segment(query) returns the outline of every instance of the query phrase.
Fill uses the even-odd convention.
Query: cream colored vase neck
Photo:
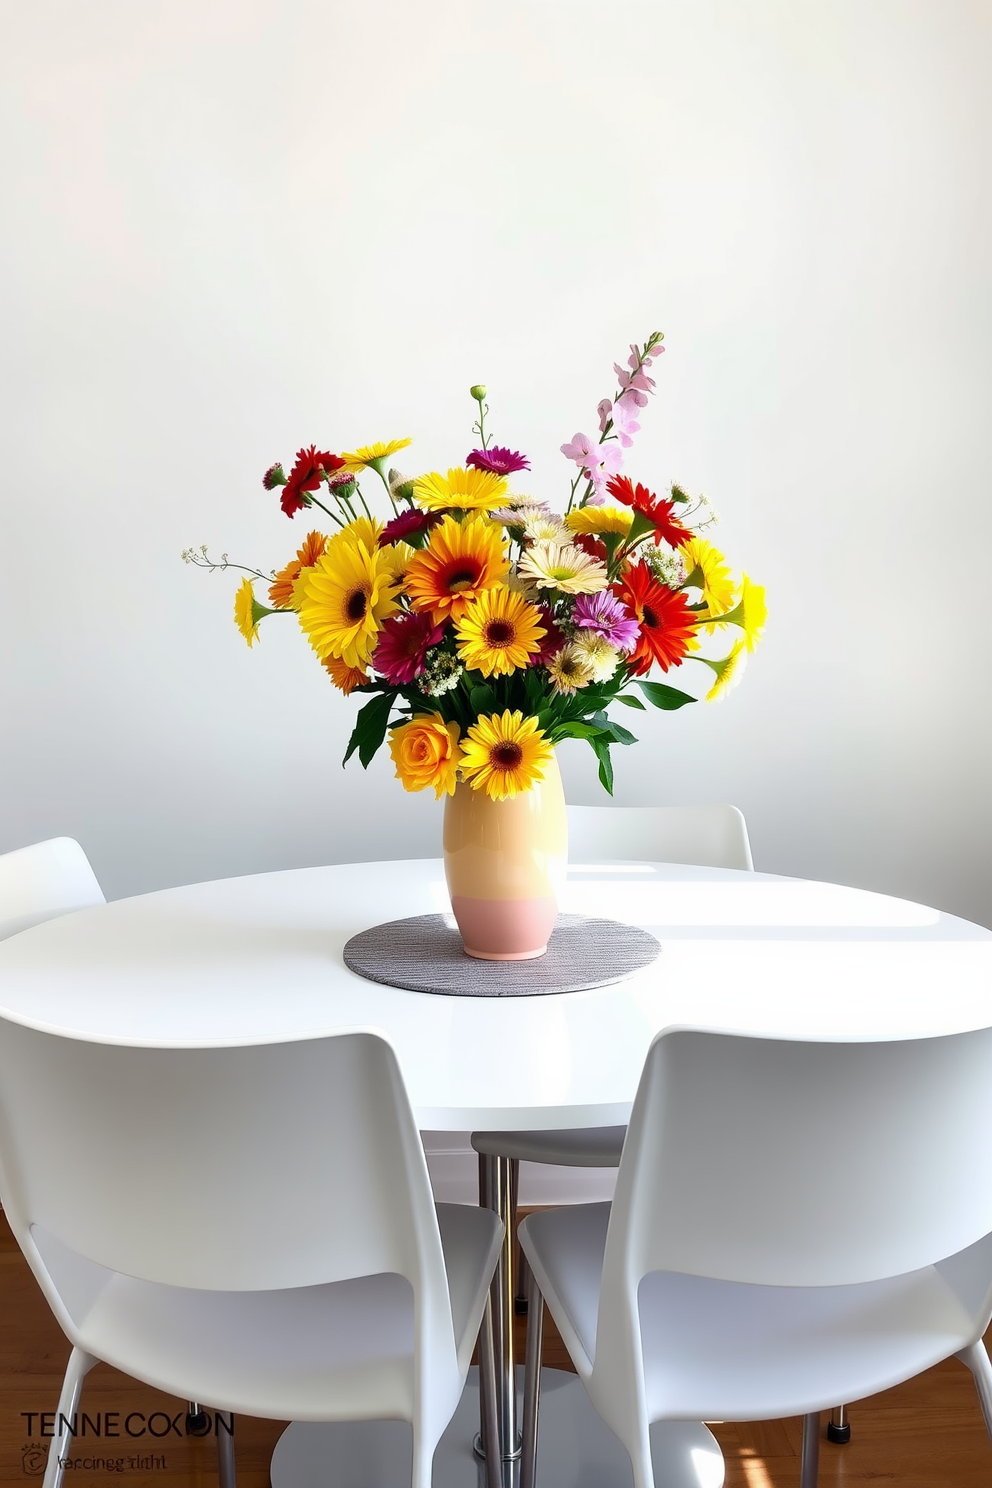
[[[453,911],[467,954],[484,959],[530,959],[543,955],[557,918],[557,899],[567,871],[567,818],[560,772],[553,758],[543,781],[515,796],[498,802],[466,784],[459,784],[445,803],[443,838],[445,872]]]

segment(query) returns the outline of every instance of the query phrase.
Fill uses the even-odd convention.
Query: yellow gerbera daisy
[[[234,609],[235,623],[250,648],[258,637],[258,624],[262,617],[277,612],[262,605],[255,597],[252,581],[245,577],[235,595]]]
[[[427,715],[416,715],[407,723],[392,728],[389,746],[396,769],[396,775],[407,791],[415,792],[430,787],[434,789],[436,798],[454,793],[460,762],[459,740],[460,728],[456,722],[447,723],[437,712]]]
[[[392,544],[384,545],[381,551],[385,559],[392,567],[394,583],[401,592],[405,581],[407,572],[417,550],[404,541],[398,541]]]
[[[298,550],[296,559],[278,572],[269,590],[269,598],[272,605],[277,608],[296,608],[298,602],[295,598],[295,587],[303,569],[311,567],[322,556],[326,546],[326,537],[318,532],[314,531],[308,534],[302,547]]]
[[[744,644],[749,652],[753,651],[761,637],[767,618],[767,609],[764,587],[752,583],[745,572],[742,576],[740,593],[737,604],[734,609],[717,617],[715,624],[731,624],[739,625],[744,631]]]
[[[414,496],[419,506],[426,510],[494,510],[502,504],[507,488],[507,478],[473,468],[450,468],[446,477],[437,472],[433,472],[416,480],[414,484]]]
[[[371,554],[378,545],[379,539],[384,529],[383,524],[371,516],[361,515],[334,534],[328,543],[328,547],[347,542],[358,542],[363,544]]]
[[[741,678],[746,662],[745,641],[742,639],[735,642],[729,654],[724,658],[716,660],[700,657],[694,658],[705,662],[716,675],[716,681],[705,696],[705,701],[716,701],[723,697]]]
[[[564,518],[565,525],[573,534],[592,534],[617,533],[625,536],[629,531],[633,517],[632,511],[608,506],[587,506],[575,509]]]
[[[502,585],[482,591],[466,610],[456,627],[458,653],[466,668],[480,671],[485,677],[506,675],[527,664],[540,649],[541,639],[546,633],[539,609]]]
[[[427,547],[416,552],[407,569],[405,587],[414,609],[431,611],[435,624],[442,624],[450,618],[457,621],[480,592],[500,582],[509,571],[502,530],[483,515],[474,515],[460,523],[449,517],[444,518],[432,532]]]
[[[341,659],[349,668],[362,669],[370,662],[380,623],[398,607],[394,592],[392,567],[379,548],[369,550],[363,542],[342,541],[343,533],[328,545],[326,552],[302,578],[300,590],[299,622],[321,660],[331,656]]]
[[[553,748],[533,717],[524,718],[520,710],[507,711],[500,715],[480,716],[476,724],[469,728],[466,739],[462,743],[461,765],[462,775],[474,789],[483,790],[493,800],[501,800],[527,790],[543,778],[553,757]]]
[[[709,615],[716,616],[733,604],[735,585],[724,555],[705,539],[694,537],[682,545],[681,552],[687,571],[686,585],[701,590],[702,601],[707,607]]]
[[[374,468],[381,474],[384,461],[400,450],[412,444],[412,438],[405,439],[382,442],[360,447],[354,451],[343,454],[341,458],[344,463],[342,468],[356,474],[364,468]]]
[[[556,654],[547,664],[547,670],[556,692],[565,695],[574,695],[577,690],[590,684],[594,679],[594,669],[583,655],[582,650],[573,643],[569,643],[560,650]]]
[[[606,588],[608,581],[606,566],[574,544],[561,545],[551,542],[538,542],[528,549],[518,563],[518,571],[523,578],[531,580],[541,588],[555,588],[565,593],[586,594],[598,592]]]

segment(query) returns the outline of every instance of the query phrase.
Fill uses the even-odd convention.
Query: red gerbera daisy
[[[402,540],[407,541],[427,533],[442,520],[443,512],[429,512],[411,508],[394,517],[385,527],[379,539],[379,547]]]
[[[660,583],[642,561],[628,569],[621,581],[613,586],[613,592],[629,609],[637,620],[640,630],[637,645],[627,662],[632,675],[644,675],[656,661],[663,671],[680,664],[690,649],[695,649],[695,629],[693,612],[689,610],[687,598],[683,591],[673,591]]]
[[[675,503],[671,499],[660,498],[639,483],[635,485],[628,476],[613,476],[608,483],[607,490],[614,499],[640,512],[654,524],[654,540],[656,544],[663,539],[673,547],[679,547],[693,536],[692,531],[673,518]]]
[[[280,504],[286,515],[291,517],[310,504],[303,493],[318,489],[325,472],[331,473],[342,468],[344,460],[334,454],[317,451],[315,446],[298,450],[295,464],[282,490]]]
[[[377,645],[372,660],[373,668],[395,685],[408,685],[424,672],[427,649],[439,643],[444,636],[444,625],[434,625],[428,613],[387,618],[382,624]]]
[[[608,561],[608,554],[606,546],[600,538],[592,534],[586,533],[573,534],[570,540],[572,544],[604,564]]]
[[[540,648],[532,657],[532,665],[544,665],[564,647],[568,638],[556,623],[549,607],[538,603],[537,608],[540,613],[540,623],[546,632],[540,640]]]

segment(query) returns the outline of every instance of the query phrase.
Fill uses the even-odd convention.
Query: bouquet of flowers
[[[346,751],[367,766],[387,737],[397,776],[408,791],[432,788],[439,799],[462,781],[500,801],[541,781],[555,744],[566,737],[586,739],[598,758],[600,781],[612,792],[611,746],[636,743],[633,733],[607,714],[612,704],[673,710],[697,699],[648,675],[697,661],[714,674],[705,698],[720,698],[736,680],[765,623],[764,592],[744,574],[736,581],[720,551],[701,533],[715,521],[706,497],[692,497],[676,483],[661,497],[622,471],[655,383],[648,371],[663,348],[659,332],[631,348],[626,367],[615,364],[617,388],[598,405],[599,438],[579,433],[560,450],[577,471],[558,507],[526,490],[527,457],[490,439],[486,387],[471,387],[477,407],[473,447],[460,466],[411,478],[386,466],[410,438],[334,453],[313,446],[300,450],[288,476],[277,462],[262,479],[289,518],[319,509],[330,529],[310,531],[292,560],[269,574],[190,548],[182,557],[202,568],[242,568],[245,575],[235,597],[235,622],[250,647],[270,615],[294,616],[335,687],[366,696]],[[388,520],[375,516],[363,488],[371,473],[384,488]],[[702,645],[738,632],[724,655],[705,656]],[[255,593],[258,582],[267,587],[267,605]]]

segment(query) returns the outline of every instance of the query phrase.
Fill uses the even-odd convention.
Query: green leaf
[[[628,745],[638,742],[636,737],[621,725],[608,718],[605,712],[599,711],[592,716],[591,722],[616,743]]]
[[[619,694],[612,700],[631,708],[641,711],[646,711],[644,703],[637,697],[631,694]]]
[[[556,738],[563,738],[567,737],[592,740],[598,738],[605,737],[608,742],[612,742],[612,735],[595,725],[578,720],[566,720],[559,723],[555,730]]]
[[[391,690],[374,698],[360,710],[342,763],[344,766],[357,748],[361,764],[366,769],[384,740],[396,692]]]
[[[613,790],[614,773],[610,753],[610,746],[609,741],[600,736],[590,739],[591,746],[599,761],[599,779],[608,793],[612,796]]]
[[[489,686],[484,684],[471,687],[470,700],[472,708],[477,716],[492,713],[496,708],[496,700],[494,690]]]
[[[672,711],[697,700],[691,696],[665,684],[642,681],[637,683],[647,700],[657,708],[668,711]]]

